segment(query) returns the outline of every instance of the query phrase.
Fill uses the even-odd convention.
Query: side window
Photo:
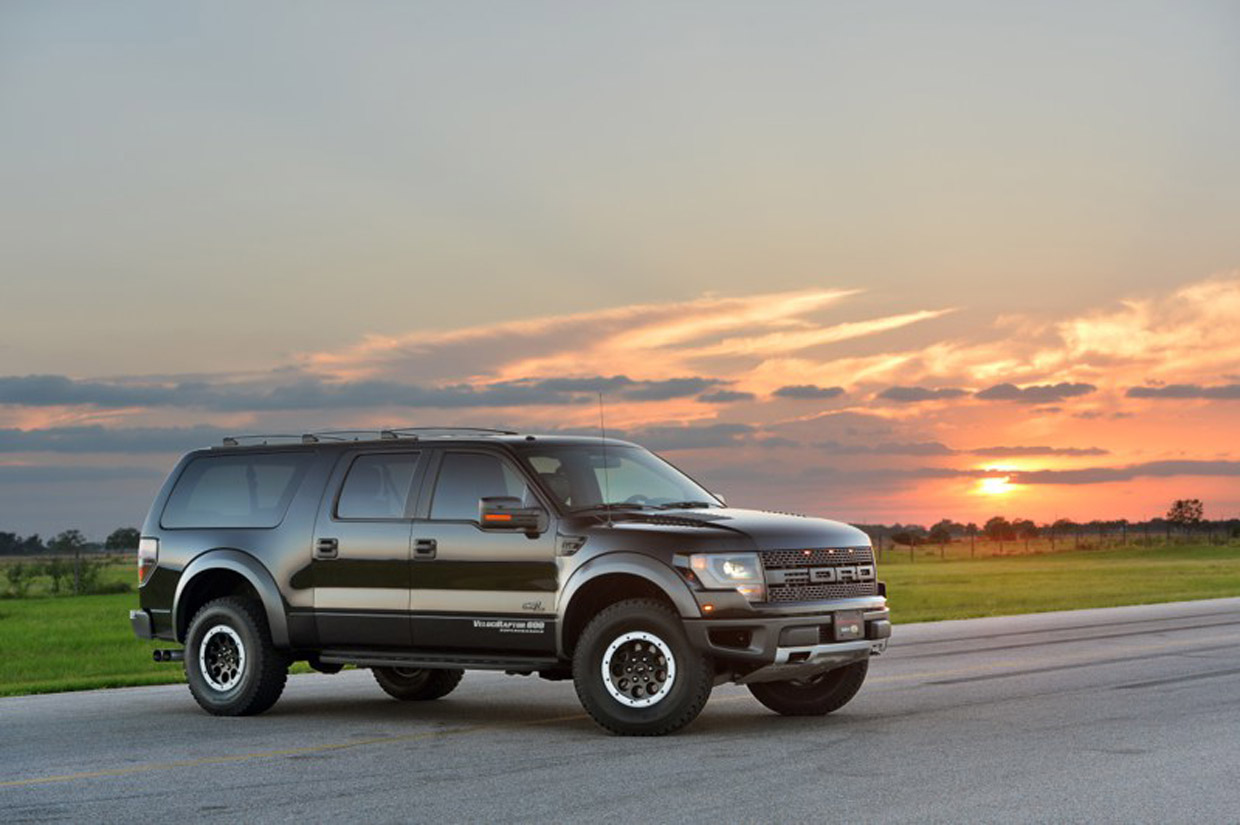
[[[161,525],[166,528],[273,528],[281,522],[312,457],[304,453],[225,455],[198,458],[189,463],[174,486],[161,517]]]
[[[498,456],[479,453],[449,453],[443,456],[433,496],[430,517],[437,520],[460,520],[477,521],[479,498],[493,496],[511,496],[520,498],[528,504],[534,500],[520,475]]]
[[[561,459],[553,456],[532,455],[527,458],[530,464],[546,486],[557,499],[561,505],[573,507],[576,503],[573,497],[573,487],[569,473]]]
[[[344,519],[397,519],[405,517],[410,491],[420,455],[416,453],[364,454],[354,460],[343,483],[336,510],[337,517]]]

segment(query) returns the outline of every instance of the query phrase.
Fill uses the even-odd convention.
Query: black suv
[[[597,438],[530,435],[490,430],[416,428],[376,432],[226,439],[223,445],[184,456],[161,489],[144,524],[138,556],[141,608],[129,614],[136,636],[184,643],[184,650],[157,650],[156,660],[183,661],[190,690],[203,709],[218,715],[258,714],[273,705],[282,692],[290,662],[304,660],[320,672],[335,673],[347,664],[371,668],[380,687],[399,700],[431,700],[452,692],[468,668],[573,680],[583,706],[600,725],[616,733],[656,735],[674,731],[694,720],[718,682],[744,682],[760,702],[783,715],[822,715],[843,706],[858,692],[871,657],[883,650],[892,628],[869,537],[855,528],[833,521],[732,508],[655,454],[628,442]]]

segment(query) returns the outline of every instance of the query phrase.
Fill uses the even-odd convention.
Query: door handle
[[[339,543],[336,538],[319,538],[315,547],[315,558],[322,559],[333,559],[338,557]]]
[[[431,559],[435,558],[437,551],[437,540],[433,539],[416,539],[414,545],[414,559]]]

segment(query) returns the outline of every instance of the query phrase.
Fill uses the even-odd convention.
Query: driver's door
[[[554,521],[548,508],[513,461],[496,451],[446,448],[433,454],[425,486],[430,492],[419,504],[419,518],[414,520],[411,604],[415,648],[446,648],[518,653],[554,652],[557,574]],[[477,518],[480,497],[512,496],[548,511],[547,529],[533,538],[522,532],[482,529]]]

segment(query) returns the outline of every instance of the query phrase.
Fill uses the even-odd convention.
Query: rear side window
[[[430,518],[438,520],[477,521],[480,497],[508,496],[520,498],[528,505],[534,500],[521,476],[498,456],[479,453],[447,453],[443,458],[434,490]]]
[[[381,519],[404,518],[419,457],[417,453],[360,455],[352,464],[345,479],[337,505],[337,517],[344,519]]]
[[[187,466],[174,486],[161,517],[161,525],[165,528],[273,528],[280,524],[313,456],[306,453],[281,453],[210,456],[194,459]]]

